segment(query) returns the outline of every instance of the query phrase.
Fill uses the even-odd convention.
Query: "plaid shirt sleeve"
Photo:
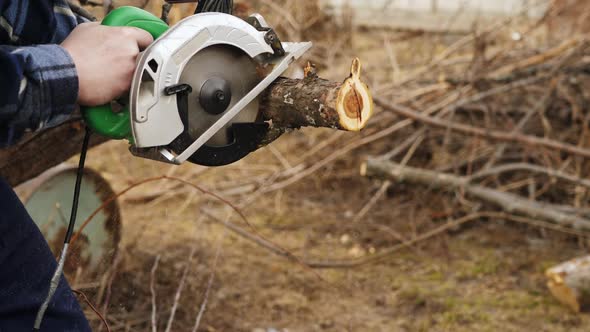
[[[0,147],[14,144],[26,130],[35,130],[56,124],[64,120],[75,109],[78,91],[78,79],[74,64],[68,53],[58,44],[64,40],[73,28],[84,20],[74,15],[64,0],[0,0]]]

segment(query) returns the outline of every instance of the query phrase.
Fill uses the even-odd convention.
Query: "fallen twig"
[[[155,285],[156,273],[159,263],[161,257],[162,256],[158,254],[155,259],[150,274],[150,283],[151,303],[152,307],[151,316],[151,320],[152,332],[157,332],[158,329],[157,324],[157,307],[156,294]]]
[[[227,233],[227,228],[223,233],[221,238],[219,239],[214,259],[212,263],[210,274],[208,280],[206,289],[197,315],[195,321],[192,332],[197,332],[198,329],[203,316],[206,310],[209,299],[209,296],[214,280],[220,255],[223,247],[223,241]],[[228,213],[228,218],[230,216]]]
[[[190,251],[189,256],[185,264],[181,278],[175,294],[173,304],[170,313],[168,321],[166,327],[165,332],[169,332],[172,331],[172,326],[178,306],[180,298],[186,284],[186,281],[189,270],[192,265],[193,258],[197,248],[193,246]]]
[[[565,228],[549,223],[528,218],[511,215],[503,213],[491,212],[481,212],[468,215],[446,223],[432,230],[419,235],[412,239],[386,249],[375,254],[354,259],[346,260],[309,260],[305,262],[311,267],[320,269],[332,269],[355,268],[371,264],[379,263],[391,258],[396,253],[405,248],[409,248],[417,244],[437,236],[464,224],[486,218],[491,218],[502,219],[535,226],[569,234],[590,238],[590,234],[585,232]]]
[[[86,294],[78,290],[74,289],[72,289],[73,292],[80,296],[81,296],[84,301],[99,318],[101,321],[103,326],[106,328],[107,332],[111,332],[111,329],[108,323],[105,318],[99,311],[90,301],[87,297]]]
[[[439,172],[409,167],[405,167],[395,163],[381,160],[370,159],[362,166],[361,174],[365,176],[382,178],[400,182],[407,182],[420,184],[438,189],[455,190],[460,190],[466,194],[477,198],[502,208],[505,212],[522,214],[532,218],[540,218],[559,225],[579,229],[590,230],[590,220],[575,215],[562,212],[557,208],[551,204],[542,203],[525,199],[517,195],[488,188],[470,183],[469,178],[456,176]]]
[[[580,185],[590,189],[590,180],[565,173],[561,171],[526,163],[509,163],[481,171],[469,177],[470,180],[473,181],[490,176],[501,175],[499,174],[517,171],[526,171],[543,174],[569,182],[576,185]]]

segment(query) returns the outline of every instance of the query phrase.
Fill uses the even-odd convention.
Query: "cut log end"
[[[566,262],[551,268],[546,271],[547,283],[548,288],[558,301],[569,307],[576,312],[587,311],[590,307],[590,256],[587,256]]]
[[[339,92],[336,107],[339,117],[339,124],[344,130],[353,131],[359,131],[365,127],[373,113],[373,100],[369,89],[365,83],[361,81],[360,77],[361,67],[361,63],[359,59],[355,58],[352,63],[350,76],[344,82]]]

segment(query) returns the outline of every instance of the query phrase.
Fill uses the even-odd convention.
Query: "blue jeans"
[[[32,332],[36,314],[48,291],[49,283],[57,263],[41,233],[10,186],[4,180],[0,179],[0,332]],[[69,331],[83,332],[92,331],[79,305],[66,280],[62,277],[58,288],[47,310],[40,331],[56,332]]]

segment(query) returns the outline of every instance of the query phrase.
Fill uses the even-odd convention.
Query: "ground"
[[[587,254],[587,249],[578,238],[529,226],[491,219],[479,220],[451,229],[409,248],[402,248],[380,262],[347,269],[311,269],[301,262],[308,260],[352,259],[374,255],[436,227],[456,217],[453,193],[437,192],[424,188],[393,184],[366,214],[356,217],[382,185],[381,181],[362,178],[358,170],[365,157],[396,143],[388,138],[338,159],[298,181],[276,186],[276,175],[297,175],[329,153],[333,146],[328,145],[318,152],[313,149],[325,141],[344,142],[361,134],[335,134],[328,130],[308,129],[287,134],[270,147],[264,148],[235,165],[216,169],[207,169],[195,165],[171,166],[132,157],[124,142],[110,142],[89,152],[89,166],[101,172],[118,192],[143,179],[164,174],[182,178],[218,194],[237,205],[247,218],[249,226],[223,203],[192,188],[168,181],[146,184],[119,198],[122,215],[123,234],[118,257],[96,289],[88,289],[91,301],[108,304],[108,321],[113,331],[152,331],[152,309],[155,302],[158,331],[165,330],[176,292],[188,265],[186,284],[181,293],[171,331],[191,331],[204,301],[207,306],[197,331],[588,331],[590,315],[574,313],[554,300],[545,285],[544,270],[562,261]],[[359,56],[365,65],[364,74],[372,79],[391,74],[390,57],[384,44],[391,31],[357,31],[352,42],[346,37],[329,42],[320,40],[310,58],[319,65],[321,76],[338,80],[343,79],[352,56]],[[411,45],[411,52],[398,52],[398,63],[410,66],[443,50],[449,36],[435,36],[436,43],[423,42]],[[260,236],[299,257],[299,263],[274,254],[221,225],[225,217],[251,234]],[[395,47],[410,47],[409,34],[402,34]],[[88,308],[88,316],[98,331],[101,323]],[[384,86],[370,86],[377,93],[384,92]],[[311,34],[315,42],[326,35]],[[205,211],[215,214],[221,221],[209,217]],[[262,192],[274,183],[274,191]]]
[[[527,330],[550,331],[584,331],[590,322],[590,316],[571,312],[553,299],[545,285],[544,270],[548,267],[586,252],[573,238],[520,225],[481,221],[453,230],[410,249],[402,249],[383,262],[350,269],[313,270],[275,255],[235,234],[204,216],[200,209],[204,206],[220,211],[226,211],[221,205],[178,187],[169,190],[171,194],[154,198],[147,194],[168,184],[161,184],[137,190],[120,199],[123,216],[122,259],[112,286],[109,314],[113,330],[147,330],[151,327],[150,274],[156,255],[162,255],[155,281],[160,330],[165,326],[176,289],[191,250],[195,252],[172,331],[190,331],[204,296],[211,272],[215,272],[206,310],[199,331],[254,331],[258,328],[297,331],[518,331]],[[337,167],[272,194],[257,198],[242,209],[258,234],[304,258],[353,258],[381,251],[397,243],[396,233],[410,237],[421,229],[446,221],[433,218],[433,212],[442,209],[443,194],[416,188],[394,188],[364,220],[354,222],[351,216],[363,206],[376,184],[351,173],[346,179],[333,179]],[[89,157],[91,166],[102,171],[118,190],[124,189],[131,181],[163,173],[177,172],[210,190],[235,182],[239,186],[240,172],[263,167],[272,157],[270,151],[261,151],[234,166],[203,172],[202,167],[183,165],[179,170],[130,157],[124,149],[124,143],[113,142],[92,151]],[[417,206],[410,206],[414,195],[423,198]],[[234,217],[233,222],[250,229]],[[97,158],[109,154],[114,158]],[[215,266],[215,256],[219,250],[219,257]]]

